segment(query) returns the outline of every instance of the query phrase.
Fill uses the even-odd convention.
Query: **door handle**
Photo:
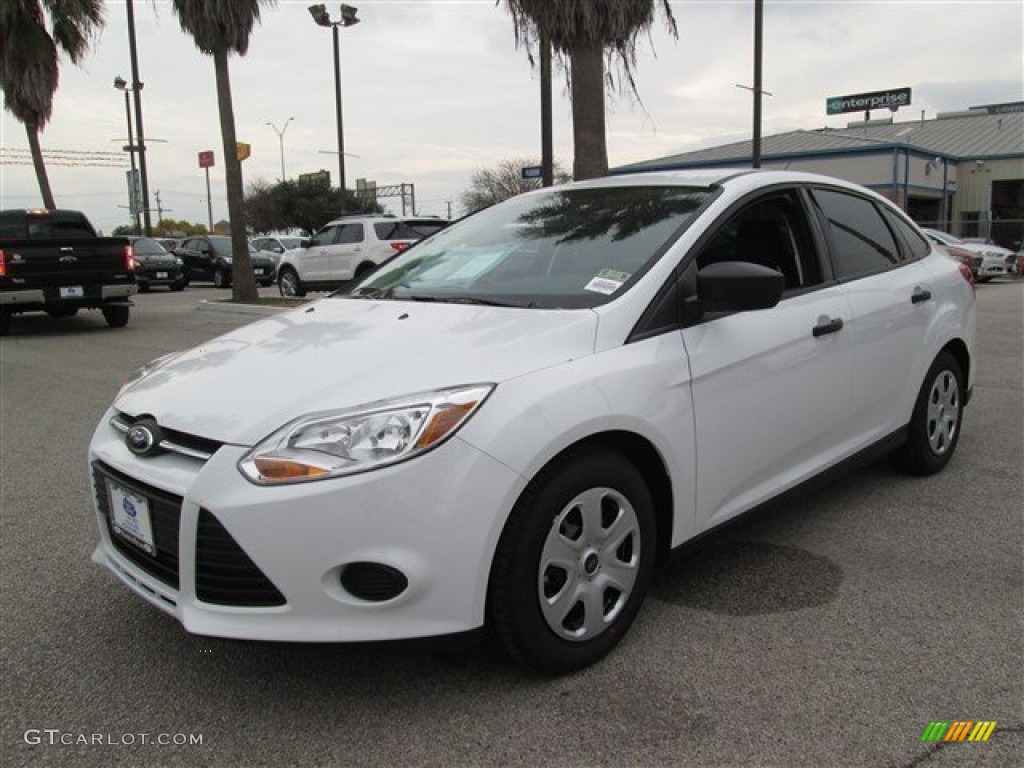
[[[930,291],[919,286],[915,287],[915,288],[911,298],[912,304],[918,304],[930,300],[932,295]]]
[[[812,331],[814,337],[818,337],[837,332],[843,328],[843,322],[841,318],[822,318]]]

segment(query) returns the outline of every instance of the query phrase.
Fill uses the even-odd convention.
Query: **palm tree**
[[[622,79],[636,93],[633,71],[636,63],[636,39],[640,34],[649,30],[653,23],[657,0],[504,0],[515,24],[517,43],[529,47],[542,32],[547,36],[554,52],[569,60],[573,123],[574,151],[573,176],[578,180],[606,175],[608,167],[605,127],[605,56],[618,59],[622,69]],[[678,38],[676,23],[668,0],[660,0],[670,31]]]
[[[0,4],[0,86],[4,94],[4,106],[25,127],[44,207],[53,209],[55,205],[40,147],[39,133],[51,117],[54,97],[59,83],[58,55],[62,52],[76,65],[87,52],[92,37],[103,24],[103,0],[3,0]],[[52,35],[46,25],[46,16],[51,21]]]
[[[232,279],[234,301],[250,301],[258,297],[258,293],[249,257],[249,250],[246,236],[242,170],[237,155],[237,144],[228,66],[229,53],[246,54],[252,29],[260,17],[261,6],[273,6],[275,0],[171,0],[183,31],[192,36],[198,50],[213,56],[226,177],[226,190],[232,241],[233,260]]]

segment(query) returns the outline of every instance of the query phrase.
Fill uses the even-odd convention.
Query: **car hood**
[[[478,383],[500,382],[593,353],[598,319],[592,310],[545,310],[334,298],[264,319],[179,354],[121,390],[114,407],[131,417],[152,416],[164,427],[227,443],[251,446],[293,418],[317,411],[351,407],[438,388]]]

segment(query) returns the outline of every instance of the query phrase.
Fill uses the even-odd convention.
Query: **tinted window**
[[[14,239],[87,239],[97,237],[88,221],[81,214],[67,212],[40,215],[10,214],[4,216],[0,225],[3,237]]]
[[[874,204],[863,198],[837,191],[819,189],[814,191],[814,196],[827,221],[828,234],[834,268],[839,279],[849,279],[881,271],[892,267],[900,262],[899,252],[892,234]]]
[[[364,233],[363,224],[359,223],[349,223],[341,226],[339,236],[337,242],[343,244],[347,244],[363,242],[364,238]]]
[[[931,247],[927,240],[898,215],[894,212],[886,210],[885,214],[890,224],[905,244],[910,258],[915,259],[923,258],[930,253]]]
[[[435,221],[406,221],[400,220],[392,222],[378,222],[373,225],[378,239],[383,240],[417,240],[432,235],[447,226],[447,222]]]

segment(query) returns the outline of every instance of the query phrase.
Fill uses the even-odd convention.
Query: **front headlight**
[[[182,266],[183,262],[181,258],[177,257],[175,257],[175,262],[177,266]]]
[[[374,403],[355,409],[310,414],[288,423],[247,452],[238,463],[239,470],[250,481],[263,486],[310,481],[362,472],[396,463],[432,449],[454,434],[483,402],[494,388],[494,384],[478,384],[417,394],[404,398]]]

